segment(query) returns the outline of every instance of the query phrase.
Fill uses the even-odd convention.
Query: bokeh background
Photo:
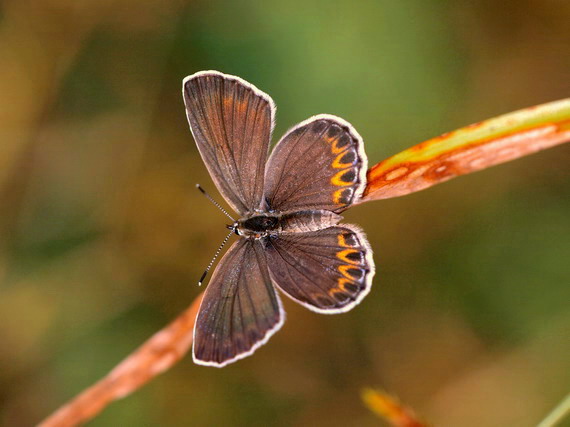
[[[196,0],[15,0],[0,2],[0,425],[32,425],[99,378],[146,339],[185,309],[199,292],[196,282],[225,234],[226,218],[193,188],[197,181],[220,199],[200,159],[186,122],[181,94],[182,77],[207,68],[241,76],[273,96],[279,110],[274,140],[293,124],[317,113],[334,113],[350,121],[364,137],[371,164],[432,136],[503,113],[570,95],[570,1],[497,2],[489,0],[376,0],[352,1],[288,0],[283,2]],[[189,357],[127,399],[112,405],[89,425],[237,426],[246,425],[304,426],[377,425],[381,422],[363,406],[358,393],[365,386],[380,387],[398,396],[425,419],[438,426],[533,426],[568,392],[570,365],[570,147],[563,146],[401,198],[369,203],[348,211],[345,219],[363,226],[373,247],[378,270],[371,294],[352,312],[335,316],[317,315],[284,299],[289,318],[283,329],[252,357],[221,370],[195,366]]]

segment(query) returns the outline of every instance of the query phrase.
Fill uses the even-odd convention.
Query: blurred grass
[[[123,357],[188,305],[199,291],[194,285],[224,234],[224,218],[193,189],[196,181],[215,193],[188,131],[180,91],[182,77],[202,69],[217,69],[243,77],[270,94],[279,106],[275,139],[295,123],[317,113],[335,113],[351,121],[365,139],[371,164],[425,139],[466,124],[512,110],[568,96],[569,3],[554,0],[513,5],[487,1],[348,1],[228,2],[49,0],[42,3],[12,0],[0,4],[0,89],[4,101],[0,106],[0,425],[31,425],[111,369]],[[568,389],[569,264],[569,147],[561,147],[400,199],[372,203],[348,211],[345,218],[364,227],[374,248],[378,272],[372,292],[358,309],[340,316],[320,316],[285,301],[289,319],[283,330],[253,357],[221,370],[194,367],[189,358],[130,398],[113,405],[92,425],[254,425],[377,425],[358,399],[361,386],[378,386],[396,394],[435,425],[531,425],[539,421]]]

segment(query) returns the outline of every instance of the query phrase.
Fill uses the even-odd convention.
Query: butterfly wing
[[[221,367],[252,354],[257,348],[265,343],[283,324],[285,315],[279,298],[271,281],[263,248],[258,240],[240,239],[232,245],[215,269],[200,306],[194,330],[193,361],[198,364]]]
[[[242,215],[260,207],[263,190],[265,165],[275,116],[275,105],[269,96],[252,85],[239,78],[214,71],[203,71],[185,78],[183,84],[183,96],[189,125],[203,160],[213,180],[221,193],[232,208]]]
[[[357,226],[344,224],[313,232],[285,234],[267,239],[265,243],[269,269],[273,281],[282,291],[294,300],[314,311],[322,313],[335,313],[348,311],[362,300],[369,292],[375,271],[371,248],[364,233]]]
[[[335,116],[322,114],[311,118],[290,129],[278,143],[270,156],[266,170],[264,199],[266,204],[265,208],[277,211],[319,209],[340,212],[358,200],[366,186],[367,157],[364,151],[362,138],[349,123]]]

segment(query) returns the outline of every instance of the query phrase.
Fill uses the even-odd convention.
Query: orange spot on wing
[[[332,185],[342,187],[349,186],[353,184],[352,180],[348,182],[347,181],[343,181],[342,178],[349,169],[345,169],[338,172],[332,177],[330,181]]]
[[[346,291],[345,285],[348,283],[349,284],[355,283],[353,282],[355,281],[344,278],[339,278],[337,282],[338,283],[338,287],[344,291]]]
[[[359,252],[359,251],[355,249],[347,249],[337,252],[336,257],[344,262],[348,263],[349,264],[358,265],[360,261],[354,260],[352,260],[347,257],[351,254],[354,254]]]
[[[340,147],[338,146],[339,140],[339,138],[334,138],[331,145],[331,150],[333,154],[337,154],[342,153],[343,155],[346,150],[347,152],[348,147],[345,145],[344,145]]]
[[[340,190],[336,190],[333,194],[333,202],[336,204],[342,204],[340,201],[341,198],[343,194],[343,189],[338,189]]]
[[[323,137],[324,141],[330,144],[331,144],[339,138],[337,136],[333,136],[325,135]]]
[[[347,248],[352,248],[358,245],[356,244],[358,243],[347,243],[346,240],[347,236],[350,238],[354,239],[354,235],[341,233],[341,234],[338,235],[338,242],[339,246]]]
[[[333,202],[338,205],[340,206],[344,206],[350,203],[353,198],[354,193],[354,189],[351,187],[345,187],[335,191],[333,194]]]
[[[341,161],[342,157],[344,157],[346,153],[345,152],[341,152],[341,153],[337,155],[332,164],[332,167],[336,169],[344,169],[352,166],[351,162],[346,163],[342,163]]]
[[[338,271],[347,279],[339,279],[339,286],[342,280],[343,282],[343,289],[344,287],[344,282],[348,282],[353,283],[356,279],[352,276],[350,274],[347,270],[356,268],[352,265],[341,265],[338,267]]]

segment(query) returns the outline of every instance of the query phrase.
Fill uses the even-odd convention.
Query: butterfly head
[[[226,224],[226,228],[229,230],[230,230],[236,234],[236,235],[240,235],[238,231],[238,223],[237,221],[232,224]]]

